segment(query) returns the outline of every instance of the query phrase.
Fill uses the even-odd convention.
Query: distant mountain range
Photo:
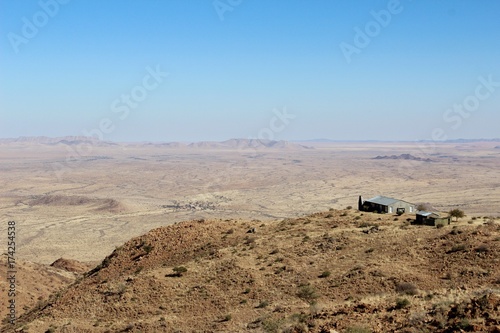
[[[89,144],[101,146],[113,146],[118,144],[110,141],[102,141],[91,137],[81,136],[76,136],[54,137],[56,138],[41,136],[37,136],[35,137],[26,137],[12,138],[0,139],[0,144],[19,143],[28,143],[50,145],[56,145],[61,144],[68,145],[72,145]]]
[[[99,140],[92,137],[80,136],[49,137],[43,136],[35,136],[33,137],[5,138],[0,138],[0,144],[13,143],[30,143],[50,145],[55,145],[62,144],[69,145],[90,144],[100,146],[129,145],[136,145],[175,148],[181,148],[185,147],[198,148],[235,148],[242,149],[249,148],[253,149],[264,148],[287,149],[293,148],[308,149],[313,149],[313,147],[307,147],[301,143],[362,143],[376,143],[407,142],[405,143],[433,142],[430,140],[410,141],[402,140],[398,141],[378,140],[334,140],[326,138],[321,138],[306,140],[290,140],[292,141],[278,140],[244,139],[232,139],[224,141],[204,141],[188,143],[184,142],[139,142],[121,143]],[[495,138],[491,139],[459,139],[439,141],[443,143],[463,143],[486,142],[500,142],[500,138]],[[500,149],[498,145],[495,149]]]
[[[484,142],[500,142],[500,138],[494,138],[490,139],[455,139],[442,141],[438,141],[438,142],[449,143],[465,143]],[[416,141],[419,142],[435,142],[432,140],[419,140],[421,141]]]
[[[72,146],[74,145],[89,144],[96,146],[119,146],[117,145],[168,148],[205,149],[269,149],[292,150],[313,149],[315,148],[282,140],[277,141],[273,140],[247,139],[232,139],[220,142],[212,141],[203,141],[190,143],[176,142],[151,142],[117,143],[109,141],[101,141],[91,137],[77,136],[72,136],[53,138],[41,136],[42,137],[21,137],[13,139],[0,139],[0,144],[9,144],[16,143],[25,144],[58,145],[67,145]]]
[[[204,141],[189,143],[169,142],[171,143],[144,143],[141,145],[147,146],[181,148],[206,149],[282,149],[301,149],[314,149],[311,147],[305,146],[300,144],[282,140],[277,141],[275,140],[245,139],[230,139],[222,142],[210,141]]]
[[[380,142],[380,143],[403,142],[413,142],[417,143],[422,142],[436,142],[432,140],[372,140],[336,140],[324,138],[316,138],[318,139],[298,140],[294,140],[291,142],[299,142],[322,143],[337,143],[350,142],[361,143],[365,142],[370,143],[375,143]],[[485,142],[500,142],[500,138],[493,138],[491,139],[455,139],[442,141],[438,141],[438,143],[462,143]]]
[[[401,154],[401,155],[381,156],[374,157],[373,159],[380,160],[384,159],[385,160],[389,159],[392,160],[409,160],[427,162],[432,162],[434,161],[428,158],[423,159],[425,158],[416,157],[410,154]]]

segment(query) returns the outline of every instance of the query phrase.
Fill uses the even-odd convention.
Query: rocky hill
[[[423,158],[414,156],[410,154],[402,154],[400,155],[381,156],[377,156],[372,159],[381,160],[411,160],[416,161],[430,162],[434,161],[429,158]]]
[[[133,239],[118,248],[82,278],[22,316],[15,327],[5,325],[1,332],[140,332],[412,332],[500,332],[500,225],[494,220],[477,219],[441,228],[411,225],[412,216],[381,215],[347,210],[333,210],[304,217],[269,222],[233,220],[201,220],[184,222],[152,230],[144,235]]]
[[[16,311],[17,315],[21,315],[31,308],[41,304],[52,294],[73,283],[80,274],[90,269],[89,265],[72,261],[77,269],[73,270],[61,266],[63,258],[51,266],[28,262],[21,260],[16,260],[16,272],[15,276],[16,280]],[[8,291],[10,286],[4,278],[0,284],[0,292],[2,296],[0,299],[0,315],[2,319],[6,318],[9,312],[7,300]],[[7,278],[7,257],[4,253],[0,258],[0,275]]]

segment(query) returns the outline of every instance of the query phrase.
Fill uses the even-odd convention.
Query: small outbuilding
[[[440,225],[449,225],[451,221],[451,217],[442,215],[440,213],[423,211],[418,211],[416,214],[416,221],[414,221],[418,224],[422,224],[435,226]]]
[[[403,200],[382,196],[377,196],[368,200],[364,200],[360,195],[358,205],[358,209],[361,211],[371,212],[386,213],[396,213],[400,214],[407,213],[413,213],[416,211],[416,207],[414,204],[407,202]]]

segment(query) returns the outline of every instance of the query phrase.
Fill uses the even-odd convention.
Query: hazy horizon
[[[294,143],[329,143],[361,143],[365,142],[370,143],[384,142],[391,143],[431,142],[442,143],[462,141],[467,142],[500,142],[500,138],[472,138],[466,139],[464,138],[450,139],[442,141],[428,140],[387,140],[357,139],[348,140],[342,139],[319,138],[299,139],[263,139],[248,137],[249,138],[239,137],[232,137],[219,140],[149,140],[134,140],[130,141],[112,140],[103,139],[102,142],[121,143],[183,143],[187,144],[191,143],[210,142],[214,142],[219,143],[234,140],[249,140],[276,141],[284,141]],[[60,139],[62,140],[70,138],[78,138],[99,139],[91,136],[76,136],[68,135],[66,136],[30,136],[8,137],[0,137],[0,140],[15,140],[47,138],[48,139]]]
[[[402,0],[343,2],[318,1],[313,4],[297,0],[284,3],[276,1],[130,1],[95,1],[41,0],[37,2],[3,1],[0,5],[1,55],[0,74],[0,137],[43,136],[53,137],[92,135],[109,141],[122,142],[222,141],[232,138],[253,138],[298,141],[326,138],[337,141],[402,141],[499,138],[500,111],[500,46],[497,41],[500,28],[500,3],[493,1],[475,2],[468,0],[438,2]]]

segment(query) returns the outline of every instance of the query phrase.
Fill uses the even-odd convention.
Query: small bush
[[[225,316],[222,320],[223,322],[227,322],[231,320],[232,318],[233,317],[229,314]]]
[[[313,286],[309,285],[304,285],[300,287],[299,286],[299,291],[297,292],[297,296],[302,299],[309,303],[313,303],[319,296],[316,292],[315,288]]]
[[[179,277],[180,277],[185,273],[187,272],[187,268],[183,266],[178,266],[173,268],[174,274]]]
[[[463,318],[460,320],[459,327],[463,330],[468,331],[472,329],[473,326],[472,326],[467,318]]]
[[[457,252],[464,251],[466,250],[466,246],[463,244],[457,244],[459,245],[454,245],[448,252],[448,253],[452,253]]]
[[[264,332],[275,333],[279,332],[280,327],[282,323],[280,322],[282,321],[278,320],[267,319],[263,321],[262,322],[262,327],[264,331]]]
[[[403,282],[405,283],[400,283],[396,285],[396,292],[400,293],[401,294],[412,295],[416,295],[418,292],[418,290],[416,286],[410,283]]]
[[[410,305],[410,301],[408,299],[404,298],[400,298],[396,300],[396,309],[402,309],[408,307]]]
[[[116,294],[121,295],[123,295],[126,291],[127,288],[125,284],[121,283],[122,284],[119,284],[117,289]]]
[[[148,244],[147,244],[143,246],[144,251],[148,254],[152,251],[154,247],[152,245]]]
[[[442,223],[438,224],[437,223],[436,228],[438,228],[439,229],[444,227],[444,224],[440,224]]]
[[[372,253],[374,250],[374,248],[370,248],[366,250],[365,249],[365,253]]]
[[[463,211],[459,209],[454,209],[450,211],[449,214],[451,217],[455,217],[455,219],[457,222],[459,218],[463,218],[465,215]]]
[[[264,308],[268,306],[269,304],[269,302],[267,301],[262,301],[255,307],[258,308]]]
[[[257,238],[253,237],[246,236],[244,240],[244,244],[249,245],[255,243],[256,239]]]
[[[351,207],[350,205],[346,207],[347,210],[351,210],[352,209],[352,205]]]
[[[331,274],[331,272],[329,271],[323,271],[319,276],[319,278],[326,278],[330,276]]]
[[[484,245],[481,245],[475,248],[475,251],[480,253],[484,252],[488,252],[489,250],[488,246],[486,244],[482,244]]]

